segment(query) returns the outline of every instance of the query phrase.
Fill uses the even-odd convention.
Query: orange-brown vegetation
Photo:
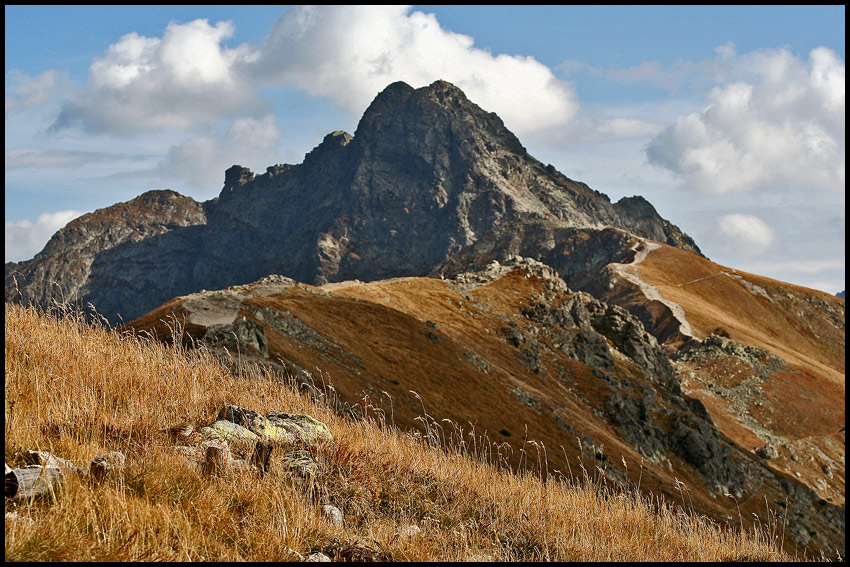
[[[684,389],[702,401],[720,430],[742,447],[750,449],[765,443],[755,429],[783,440],[779,458],[765,463],[776,471],[793,475],[817,491],[824,499],[839,504],[844,504],[844,452],[832,450],[836,434],[842,438],[845,419],[845,379],[844,300],[822,292],[727,268],[665,244],[650,252],[640,265],[630,266],[647,283],[656,287],[664,298],[680,304],[697,338],[702,339],[720,329],[731,339],[742,344],[765,349],[781,357],[788,367],[757,381],[758,390],[746,400],[743,409],[711,391],[716,387],[732,389],[754,376],[752,369],[733,356],[707,361],[699,369],[683,364],[681,375]],[[798,460],[790,460],[791,448],[805,444],[810,447]],[[836,470],[827,483],[823,470],[825,465]]]
[[[359,408],[369,405],[380,410],[390,422],[405,431],[426,435],[431,430],[444,437],[460,429],[480,435],[497,463],[515,468],[546,461],[550,473],[577,474],[576,462],[583,462],[612,478],[675,502],[686,501],[688,506],[723,523],[743,522],[749,528],[785,497],[776,483],[765,485],[742,501],[709,493],[697,470],[672,457],[672,469],[664,462],[650,462],[625,440],[597,413],[612,390],[594,369],[568,356],[542,335],[536,336],[541,352],[539,372],[525,364],[522,348],[508,345],[503,332],[513,328],[535,333],[522,311],[545,295],[545,281],[516,271],[467,292],[454,291],[446,281],[429,278],[405,278],[369,283],[349,282],[316,288],[302,285],[289,287],[277,294],[245,296],[238,317],[256,321],[257,309],[266,308],[277,313],[287,313],[311,329],[324,342],[315,344],[274,330],[265,320],[269,360],[309,371],[312,383],[321,388],[330,382],[336,395]],[[758,435],[733,417],[716,413],[723,405],[695,388],[693,395],[704,400],[722,433],[749,454],[739,458],[760,461],[751,451],[760,444]],[[171,330],[166,322],[187,315],[180,298],[128,325],[137,332],[149,332],[166,340]],[[651,386],[649,377],[626,359],[616,357],[614,374],[642,388]],[[187,336],[203,331],[186,324]],[[566,301],[573,295],[570,291],[553,301]]]
[[[656,287],[664,298],[678,303],[683,309],[696,337],[702,339],[719,326],[726,329],[731,339],[746,345],[767,349],[794,366],[808,369],[844,388],[844,331],[824,320],[822,304],[840,310],[843,323],[844,300],[822,292],[727,268],[691,253],[663,244],[658,249],[651,251],[642,263],[629,269],[637,270],[642,279]]]
[[[245,366],[236,374],[202,348],[193,350],[87,325],[75,317],[49,317],[20,306],[5,305],[5,383],[4,444],[6,462],[17,467],[25,449],[47,450],[81,465],[106,451],[120,450],[128,456],[125,469],[99,488],[71,474],[51,496],[15,503],[6,500],[5,553],[6,561],[293,560],[316,550],[358,552],[360,556],[422,561],[495,560],[662,561],[789,560],[778,548],[784,533],[776,517],[764,516],[758,532],[735,533],[693,514],[684,514],[629,490],[612,492],[586,459],[573,461],[577,469],[588,463],[583,487],[558,474],[544,479],[530,467],[515,472],[496,466],[479,436],[448,434],[440,440],[400,433],[366,406],[360,419],[343,418],[330,407],[255,367]],[[207,479],[196,465],[173,451],[162,429],[181,420],[207,424],[225,402],[265,411],[274,409],[311,415],[327,424],[335,440],[314,455],[324,471],[311,483],[274,468],[264,476],[242,473]],[[345,512],[344,526],[335,525],[321,515],[321,504],[334,503]],[[390,325],[397,332],[416,327],[416,322],[401,317]],[[403,338],[399,340],[391,357],[405,355]],[[361,316],[379,312],[378,305],[364,305]],[[289,306],[296,308],[304,298],[295,297]],[[328,323],[351,324],[329,316]],[[421,528],[419,534],[406,529],[413,524]]]

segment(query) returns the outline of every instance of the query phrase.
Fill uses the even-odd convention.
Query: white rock
[[[326,518],[328,518],[331,522],[333,524],[338,527],[343,527],[344,523],[344,517],[342,512],[335,506],[327,504],[322,507],[322,511]]]

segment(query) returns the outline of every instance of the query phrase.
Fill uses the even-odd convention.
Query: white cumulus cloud
[[[94,60],[90,66],[88,86],[64,106],[54,125],[55,130],[80,123],[87,130],[125,135],[171,128],[187,129],[212,122],[224,116],[237,116],[258,112],[265,107],[250,85],[244,85],[239,70],[241,64],[253,57],[252,49],[243,45],[229,50],[221,44],[235,33],[231,22],[222,22],[212,25],[204,18],[183,24],[170,22],[161,38],[142,36],[134,32],[125,35],[109,48],[104,56]]]
[[[188,130],[225,118],[258,117],[269,110],[261,92],[262,87],[293,87],[314,95],[326,97],[348,111],[360,115],[372,99],[389,84],[400,80],[419,88],[442,78],[462,88],[474,103],[497,114],[519,135],[567,123],[579,109],[573,86],[557,78],[550,68],[530,56],[497,54],[476,48],[471,37],[443,29],[434,15],[411,10],[410,6],[300,6],[288,9],[273,23],[269,34],[256,48],[244,44],[230,49],[223,43],[235,33],[231,22],[210,23],[204,19],[168,25],[161,38],[143,36],[134,32],[126,34],[90,65],[88,84],[64,106],[53,126],[54,131],[77,124],[90,131],[127,135],[170,128]]]
[[[718,219],[718,225],[728,247],[738,253],[747,256],[756,256],[768,250],[774,241],[775,231],[755,215],[729,214]]]
[[[739,56],[724,49],[722,74],[726,80],[710,91],[704,111],[678,117],[674,123],[651,141],[646,150],[650,162],[667,169],[681,177],[686,188],[716,194],[803,186],[832,191],[843,191],[845,182],[845,64],[831,49],[820,47],[811,51],[807,62],[782,49],[763,50]]]
[[[32,258],[35,254],[41,250],[53,234],[69,222],[84,213],[74,210],[68,210],[51,213],[46,212],[39,215],[35,221],[27,219],[19,221],[5,222],[5,261],[20,261]]]
[[[486,110],[496,112],[510,129],[519,135],[565,123],[578,111],[577,98],[570,84],[558,79],[549,68],[530,56],[494,54],[473,46],[473,38],[443,29],[434,15],[411,10],[410,6],[313,6],[292,8],[275,21],[268,36],[260,46],[258,57],[252,65],[255,76],[265,81],[292,85],[311,94],[324,96],[352,112],[361,113],[377,94],[392,82],[403,81],[416,88],[427,85],[438,79],[449,81],[463,90],[471,100]]]

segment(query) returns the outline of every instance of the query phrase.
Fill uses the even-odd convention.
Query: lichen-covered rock
[[[228,421],[246,428],[258,436],[273,442],[289,445],[299,442],[311,445],[322,442],[329,442],[333,440],[333,436],[325,424],[308,415],[300,414],[292,414],[276,411],[270,411],[267,415],[263,416],[252,410],[233,405],[228,405],[219,412],[218,419]]]
[[[302,449],[296,449],[284,453],[280,459],[280,464],[287,470],[302,478],[315,478],[322,470],[321,466],[316,462],[310,453]]]
[[[208,439],[218,439],[227,441],[256,442],[260,437],[249,429],[233,422],[225,420],[219,420],[209,426],[206,426],[199,429],[199,433]]]
[[[286,432],[293,435],[301,442],[311,445],[323,442],[329,442],[333,441],[333,437],[330,431],[326,425],[320,421],[308,415],[302,414],[290,414],[276,411],[272,411],[267,414],[267,419],[270,425],[273,430]]]

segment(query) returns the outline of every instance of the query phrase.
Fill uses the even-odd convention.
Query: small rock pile
[[[205,474],[220,474],[230,470],[257,470],[265,473],[272,465],[271,455],[274,449],[282,449],[282,456],[273,460],[301,477],[313,477],[322,469],[312,456],[312,449],[320,444],[333,443],[333,437],[326,425],[308,415],[271,411],[264,416],[252,410],[233,405],[227,405],[220,410],[214,423],[199,428],[196,436],[194,430],[183,438],[193,443],[189,445],[177,445],[175,450],[199,462]]]

